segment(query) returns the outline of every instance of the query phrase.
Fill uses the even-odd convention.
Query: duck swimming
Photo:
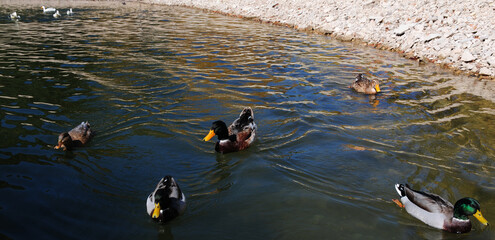
[[[379,84],[377,80],[370,80],[366,78],[363,74],[358,74],[355,81],[348,87],[351,88],[358,92],[368,94],[375,94],[381,91],[379,87]]]
[[[227,153],[239,151],[247,148],[251,145],[254,140],[257,126],[254,121],[254,114],[251,108],[247,107],[241,112],[239,118],[234,121],[228,128],[224,122],[220,120],[213,122],[213,123],[208,135],[202,140],[208,141],[216,135],[219,138],[215,145],[215,151],[222,153]]]
[[[148,197],[146,202],[147,212],[153,220],[160,222],[166,222],[171,220],[177,217],[182,214],[185,210],[186,206],[186,200],[185,196],[172,176],[166,176],[161,179],[155,189]]]
[[[57,18],[61,16],[61,15],[58,10],[53,14],[54,19],[55,18]]]
[[[53,148],[57,149],[61,148],[65,151],[66,150],[72,150],[73,147],[78,147],[86,145],[92,137],[94,135],[92,131],[88,122],[82,122],[82,123],[74,128],[68,132],[64,132],[59,135],[58,140],[58,144]]]
[[[46,8],[45,7],[45,6],[40,7],[43,9],[43,13],[48,13],[57,11],[56,10],[56,9],[52,7]]]
[[[395,186],[396,190],[400,196],[400,200],[392,200],[401,207],[404,207],[409,214],[432,227],[454,233],[465,233],[471,231],[471,223],[468,216],[473,216],[479,220],[483,225],[488,225],[487,221],[482,215],[480,211],[480,205],[478,201],[472,198],[463,198],[457,201],[454,205],[437,195],[423,192],[411,189],[407,184],[396,184]]]
[[[16,20],[20,19],[20,14],[19,16],[15,10],[14,12],[10,14],[10,19],[15,21]]]

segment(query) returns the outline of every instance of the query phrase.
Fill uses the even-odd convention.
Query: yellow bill
[[[477,219],[484,225],[488,225],[488,221],[484,218],[479,210],[477,210],[477,211],[473,216]]]
[[[379,84],[376,84],[375,87],[376,92],[380,92],[381,91],[379,87]]]
[[[152,216],[152,218],[156,219],[157,218],[159,217],[160,213],[160,207],[159,203],[156,203],[155,206]]]
[[[211,138],[215,136],[214,130],[210,130],[207,136],[206,137],[205,136],[203,140],[205,141],[209,141]]]

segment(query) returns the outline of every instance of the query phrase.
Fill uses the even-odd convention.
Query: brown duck
[[[86,145],[93,136],[94,134],[92,131],[88,122],[82,122],[82,123],[74,128],[68,132],[64,132],[60,134],[58,138],[58,142],[57,146],[53,147],[56,149],[62,148],[64,150],[71,150],[75,147],[78,147]]]
[[[377,80],[370,80],[366,78],[363,74],[358,74],[355,81],[348,87],[351,88],[358,92],[368,94],[375,94],[379,92],[380,92],[379,84]]]
[[[227,129],[226,123],[220,120],[213,122],[213,123],[208,135],[202,140],[208,141],[216,135],[219,138],[215,145],[215,151],[222,153],[227,153],[239,151],[248,148],[254,140],[257,126],[254,121],[254,114],[251,108],[247,107],[241,112],[239,118],[234,121]]]

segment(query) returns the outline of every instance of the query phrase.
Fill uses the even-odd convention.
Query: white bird
[[[61,15],[57,9],[56,13],[53,14],[53,17],[56,18],[60,17]]]
[[[67,15],[72,15],[73,13],[72,9],[71,7],[68,11],[67,9]]]
[[[55,12],[56,10],[56,9],[51,7],[47,8],[45,8],[45,6],[40,7],[42,8],[44,13]]]
[[[20,19],[20,15],[16,14],[18,13],[14,11],[14,12],[10,14],[11,21],[12,20],[16,20]]]

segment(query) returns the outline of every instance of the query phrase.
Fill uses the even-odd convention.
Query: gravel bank
[[[258,19],[262,21],[289,26],[302,30],[307,30],[330,35],[336,38],[347,41],[358,41],[379,48],[401,52],[407,57],[436,63],[469,73],[473,73],[483,76],[495,77],[495,0],[361,0],[339,1],[335,0],[143,0],[143,2],[194,7],[236,16]]]

